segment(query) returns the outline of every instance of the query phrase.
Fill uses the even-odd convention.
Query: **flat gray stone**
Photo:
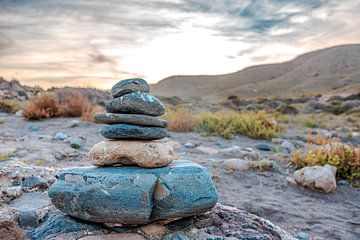
[[[141,93],[137,92],[135,93],[130,93],[122,96],[118,98],[115,98],[106,103],[105,109],[106,107],[107,112],[112,113],[140,114],[144,115],[157,116],[164,114],[165,110],[165,106],[155,97],[146,93]]]
[[[144,80],[140,78],[131,78],[133,79],[128,79],[122,80],[117,83],[112,87],[111,91],[111,95],[115,98],[119,97],[126,94],[135,92],[148,93],[149,93],[149,87],[148,83]]]
[[[213,208],[217,201],[217,193],[207,169],[201,166],[185,160],[179,160],[166,167],[147,169],[136,167],[88,167],[68,169],[59,174],[59,178],[50,188],[49,195],[53,203],[57,208],[71,216],[84,220],[102,223],[112,223],[128,225],[146,224],[153,221],[172,218],[185,217],[205,212]]]
[[[127,114],[105,113],[97,113],[94,115],[94,119],[99,123],[112,124],[123,124],[121,123],[129,124],[145,126],[150,126],[161,127],[165,128],[168,124],[165,120],[150,116],[137,114]]]
[[[113,124],[115,125],[110,125],[105,127],[101,129],[101,135],[106,138],[111,139],[137,139],[152,140],[161,139],[167,136],[168,133],[166,129],[161,127],[156,127],[142,126],[126,124]]]

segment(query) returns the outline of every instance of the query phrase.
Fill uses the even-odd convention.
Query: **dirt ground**
[[[260,142],[271,144],[271,141],[255,140],[241,136],[228,140],[218,137],[203,137],[197,133],[171,133],[169,139],[173,143],[177,153],[182,159],[188,159],[207,167],[211,172],[219,193],[219,201],[224,204],[231,205],[258,215],[267,219],[292,233],[303,232],[308,233],[314,239],[342,239],[351,240],[360,239],[360,189],[349,186],[338,186],[335,193],[329,194],[316,193],[288,182],[285,177],[292,176],[292,169],[286,160],[281,160],[276,152],[267,152],[256,150],[261,159],[274,159],[280,168],[276,171],[264,171],[252,170],[240,172],[227,172],[223,165],[223,161],[231,157],[220,154],[205,154],[194,148],[187,148],[183,145],[190,142],[215,149],[236,146],[255,149],[255,145]],[[100,133],[102,125],[86,123],[78,119],[81,123],[75,127],[69,127],[74,118],[47,119],[43,121],[29,122],[18,116],[0,113],[0,118],[6,122],[0,125],[0,155],[16,153],[16,157],[28,164],[40,166],[48,166],[61,168],[65,167],[90,165],[86,154],[92,145],[102,140]],[[67,141],[52,140],[56,132],[62,132],[71,137],[83,136],[87,140],[85,146],[79,150],[71,148]]]

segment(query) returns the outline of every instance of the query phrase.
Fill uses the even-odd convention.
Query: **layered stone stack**
[[[89,156],[94,167],[87,167],[67,169],[60,173],[57,180],[49,190],[49,195],[54,205],[62,211],[72,216],[83,220],[108,224],[133,225],[146,224],[153,221],[177,219],[205,212],[213,208],[217,201],[217,193],[206,168],[186,160],[175,160],[175,155],[173,149],[163,141],[152,141],[167,137],[166,121],[156,118],[164,113],[165,109],[163,104],[156,98],[149,94],[149,85],[142,79],[127,79],[116,84],[111,91],[113,99],[106,104],[107,114],[96,114],[95,119],[99,122],[109,124],[101,130],[102,136],[109,139],[96,144],[89,152]]]

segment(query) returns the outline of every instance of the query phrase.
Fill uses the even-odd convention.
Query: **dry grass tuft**
[[[102,108],[94,104],[90,103],[88,99],[84,95],[79,92],[75,92],[63,96],[45,95],[32,99],[23,110],[23,116],[29,120],[37,120],[46,118],[59,117],[80,117],[84,120],[91,122],[95,121],[93,120],[93,114],[98,111],[103,111]]]
[[[298,169],[307,166],[322,166],[328,164],[336,167],[338,177],[344,178],[349,180],[354,185],[358,185],[360,180],[360,147],[353,147],[348,145],[342,144],[336,140],[330,139],[320,147],[309,145],[306,152],[302,152],[299,150],[295,150],[292,155],[292,161]]]
[[[193,131],[197,128],[199,121],[199,117],[194,114],[191,110],[191,109],[183,107],[179,107],[175,108],[168,108],[163,118],[168,121],[168,129],[169,131],[178,132],[189,132]]]

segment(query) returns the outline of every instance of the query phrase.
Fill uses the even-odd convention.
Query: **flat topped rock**
[[[139,141],[123,140],[119,141],[111,140],[105,140],[94,145],[89,152],[89,158],[91,159],[91,163],[96,166],[126,165],[137,165],[141,167],[151,168],[156,167],[160,167],[169,165],[176,157],[173,148],[168,144],[160,142],[150,141]]]
[[[97,113],[94,115],[94,119],[99,123],[112,124],[121,124],[121,123],[138,125],[147,126],[163,127],[167,127],[167,121],[154,117],[145,115],[135,114],[126,114],[106,113]]]
[[[165,128],[159,127],[140,126],[136,125],[124,124],[113,124],[115,125],[110,125],[102,128],[101,131],[101,135],[106,138],[111,139],[134,139],[153,140],[165,138],[168,134],[167,130]]]
[[[112,223],[130,225],[145,224],[156,220],[169,219],[189,216],[205,212],[211,209],[217,203],[217,193],[207,169],[201,166],[185,160],[179,160],[166,167],[148,169],[137,167],[88,167],[67,169],[60,173],[58,179],[50,188],[49,195],[54,205],[62,211],[74,217],[85,220],[102,223]]]
[[[165,113],[165,106],[155,97],[146,93],[134,92],[136,93],[130,93],[117,98],[115,98],[106,103],[105,109],[106,107],[107,112],[112,113],[140,114],[144,115],[155,116],[159,116]]]
[[[148,83],[144,80],[140,78],[131,78],[133,79],[128,79],[122,80],[117,83],[112,87],[111,91],[111,95],[115,98],[116,98],[129,93],[139,92],[144,93],[149,93],[149,87]]]

